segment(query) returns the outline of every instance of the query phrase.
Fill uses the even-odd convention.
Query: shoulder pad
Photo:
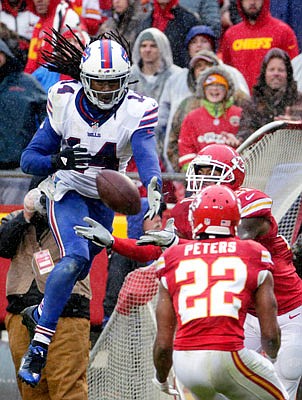
[[[147,97],[130,90],[127,95],[126,97],[127,105],[126,104],[127,109],[127,113],[129,113],[129,116],[137,118],[142,118],[146,112],[151,111],[155,109],[158,110],[158,104],[156,100],[150,97]]]
[[[78,91],[81,89],[82,85],[78,82],[74,80],[68,81],[61,81],[52,86],[49,90],[48,93],[47,109],[48,115],[51,121],[54,121],[58,123],[64,122],[65,118],[65,110],[67,110],[69,103],[73,101]]]

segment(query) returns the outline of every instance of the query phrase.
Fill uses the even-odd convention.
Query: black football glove
[[[88,168],[88,163],[91,161],[92,157],[90,153],[87,153],[87,149],[83,147],[79,147],[79,144],[71,148],[67,148],[63,150],[57,154],[51,156],[51,160],[52,166],[55,170],[76,170],[83,171]]]

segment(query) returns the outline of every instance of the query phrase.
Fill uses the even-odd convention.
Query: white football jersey
[[[157,121],[158,104],[154,99],[140,95],[130,90],[120,106],[115,113],[108,111],[106,116],[106,112],[100,110],[100,119],[98,120],[90,114],[84,106],[83,100],[85,95],[81,84],[75,81],[61,81],[50,88],[48,95],[48,102],[47,109],[50,123],[55,132],[62,137],[62,149],[78,144],[83,147],[93,156],[88,169],[82,172],[67,170],[59,170],[55,175],[61,180],[57,185],[55,199],[61,198],[66,191],[73,189],[85,196],[98,198],[95,182],[95,178],[99,170],[105,168],[117,170],[124,174],[129,160],[132,155],[131,138],[134,132],[141,129],[149,129],[152,134]]]

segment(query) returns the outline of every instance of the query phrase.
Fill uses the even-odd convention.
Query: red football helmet
[[[201,150],[195,158],[190,163],[186,174],[187,186],[187,190],[195,193],[202,189],[202,187],[211,184],[217,184],[217,183],[226,185],[234,190],[238,189],[243,183],[245,175],[245,166],[242,158],[232,147],[221,144],[213,144],[207,146]],[[207,168],[208,170],[200,171],[201,168]]]
[[[190,206],[188,217],[192,227],[192,235],[195,239],[199,234],[203,233],[215,235],[225,235],[236,236],[236,227],[238,226],[240,219],[240,211],[241,209],[239,200],[233,191],[226,186],[218,185],[214,185],[203,188],[195,197]]]

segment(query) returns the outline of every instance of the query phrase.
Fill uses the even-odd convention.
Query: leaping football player
[[[38,130],[32,140],[22,154],[21,167],[25,173],[35,175],[53,175],[54,188],[47,204],[49,224],[60,249],[62,259],[54,267],[49,276],[45,289],[44,303],[33,309],[24,310],[25,319],[36,325],[35,334],[27,352],[23,358],[18,374],[19,378],[33,387],[37,385],[41,376],[41,371],[46,363],[48,347],[55,332],[58,320],[77,280],[82,280],[88,274],[93,258],[102,249],[87,240],[75,235],[73,226],[82,222],[83,217],[87,215],[102,224],[111,232],[114,212],[101,201],[97,193],[95,180],[98,172],[103,168],[112,169],[124,173],[128,162],[133,154],[142,183],[148,188],[149,210],[146,215],[151,218],[158,212],[161,198],[161,175],[154,133],[158,117],[158,104],[154,99],[143,96],[129,89],[131,61],[128,43],[120,36],[111,32],[104,34],[81,51],[67,41],[55,30],[56,52],[44,54],[47,68],[70,76],[75,80],[60,81],[49,89],[47,109],[48,116]]]

